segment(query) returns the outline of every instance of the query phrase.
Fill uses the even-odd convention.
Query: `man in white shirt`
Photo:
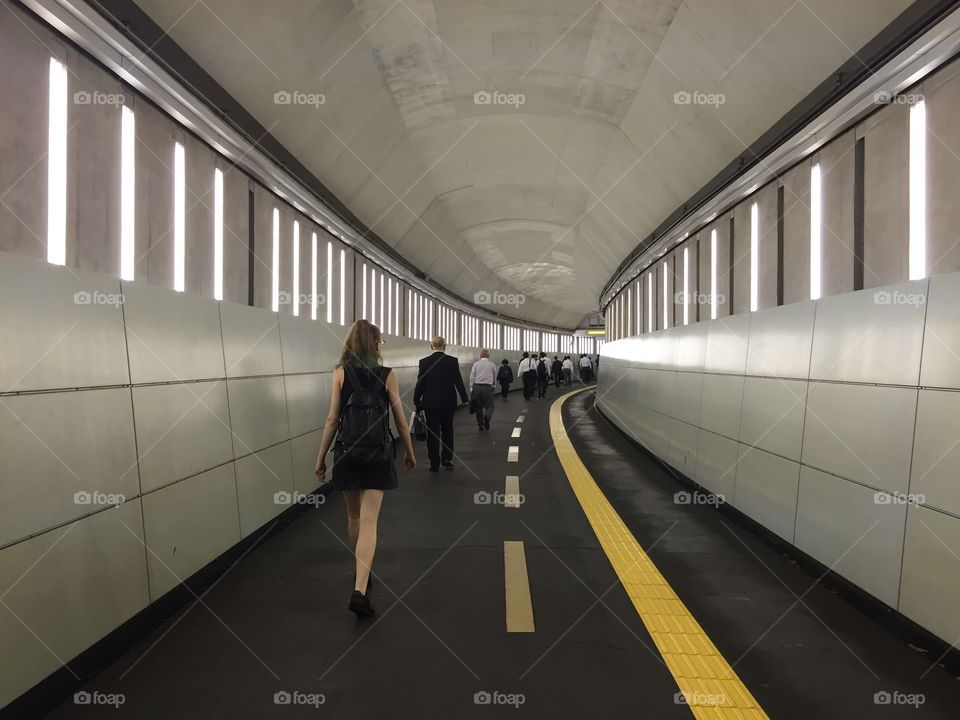
[[[567,386],[571,385],[573,376],[574,366],[573,362],[569,356],[565,356],[562,362],[562,372]]]
[[[591,358],[587,355],[582,355],[579,362],[581,379],[584,384],[591,382],[592,378],[592,371],[593,367]]]
[[[489,360],[489,353],[488,349],[481,349],[480,358],[472,367],[470,372],[469,381],[471,388],[471,401],[474,406],[477,423],[479,430],[490,430],[490,422],[494,412],[494,386],[496,379],[497,369],[494,363]]]
[[[536,359],[530,356],[529,352],[524,352],[518,370],[521,379],[523,383],[523,395],[525,400],[531,400],[535,389],[537,375],[536,368]]]

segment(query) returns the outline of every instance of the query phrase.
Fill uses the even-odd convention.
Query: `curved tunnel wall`
[[[0,337],[15,339],[0,355],[0,579],[4,591],[0,613],[0,707],[4,706],[243,539],[268,527],[289,506],[292,493],[316,490],[314,466],[344,328],[286,314],[171,291],[164,288],[56,266],[0,252]],[[395,368],[408,415],[420,357],[430,353],[425,342],[390,336],[384,348],[384,364]],[[477,350],[453,346],[466,379]],[[518,352],[493,351],[511,360],[516,368]],[[417,444],[421,462],[425,445]]]
[[[707,321],[604,344],[597,398],[599,409],[617,426],[659,458],[790,543],[952,645],[960,634],[960,503],[960,399],[960,274],[950,274]]]

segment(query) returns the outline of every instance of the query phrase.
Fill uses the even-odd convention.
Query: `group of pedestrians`
[[[399,487],[395,465],[396,441],[390,430],[391,414],[404,450],[404,464],[410,471],[417,466],[410,429],[403,411],[395,372],[382,365],[383,338],[379,328],[366,320],[356,320],[348,332],[337,367],[333,374],[331,400],[314,471],[322,485],[327,481],[327,454],[332,450],[336,471],[327,487],[343,492],[347,513],[347,537],[355,557],[354,588],[347,608],[361,618],[375,614],[368,595],[373,583],[371,569],[377,542],[377,522],[385,491]],[[515,378],[507,358],[497,367],[484,348],[469,374],[469,399],[457,358],[446,354],[446,341],[437,335],[431,342],[431,354],[420,360],[413,400],[416,412],[425,414],[427,452],[430,472],[453,467],[454,443],[454,416],[458,404],[470,401],[479,431],[489,431],[494,411],[495,386],[499,384],[505,399]],[[545,353],[524,353],[518,369],[525,399],[544,398],[551,379],[558,388],[563,383],[572,384],[574,365],[569,355],[549,362]],[[579,361],[581,379],[585,383],[592,381],[593,361],[586,354]]]

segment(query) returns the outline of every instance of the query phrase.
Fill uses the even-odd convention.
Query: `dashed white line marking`
[[[512,432],[511,438],[519,438],[521,435],[521,430],[523,430],[519,427],[515,427]]]
[[[507,462],[518,462],[519,448],[518,446],[509,446],[507,458]]]
[[[511,508],[519,509],[520,505],[519,476],[506,476],[505,483],[505,498],[504,507]]]
[[[521,423],[524,422],[525,418],[526,417],[522,415],[518,417],[516,421],[517,423]]]

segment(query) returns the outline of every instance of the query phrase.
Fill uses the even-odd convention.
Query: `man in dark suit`
[[[418,377],[414,393],[414,406],[424,410],[427,429],[427,446],[431,472],[437,472],[440,466],[453,467],[452,461],[454,444],[453,431],[453,421],[458,395],[462,403],[466,403],[468,398],[457,358],[444,353],[446,345],[444,338],[437,336],[431,342],[432,354],[420,360]]]

